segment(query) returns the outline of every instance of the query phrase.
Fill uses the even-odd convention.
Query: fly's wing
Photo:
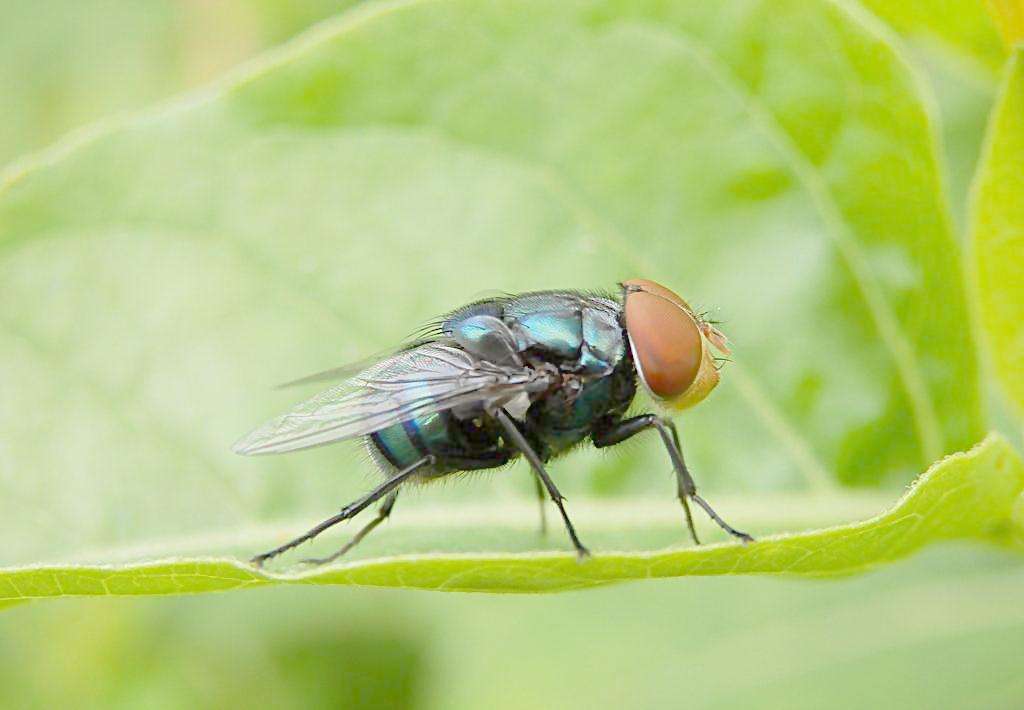
[[[380,363],[399,354],[413,349],[430,341],[425,339],[417,339],[389,349],[372,354],[362,359],[333,368],[325,370],[277,385],[274,389],[283,389],[301,386],[309,384],[348,379],[368,370]]]
[[[370,369],[377,364],[396,355],[433,342],[455,341],[480,359],[490,359],[496,353],[495,361],[500,361],[509,357],[509,349],[501,344],[484,343],[484,352],[478,352],[474,348],[476,341],[485,338],[489,334],[508,340],[500,331],[508,332],[508,328],[497,318],[492,318],[493,322],[483,325],[479,323],[465,323],[470,316],[501,316],[501,304],[513,297],[509,294],[495,291],[479,292],[473,302],[426,324],[410,336],[410,340],[396,347],[375,353],[365,358],[277,385],[276,390],[324,382],[346,380]],[[452,325],[457,322],[464,327],[455,333]],[[471,331],[467,342],[462,341],[467,331]]]
[[[547,387],[549,375],[529,368],[504,366],[477,360],[461,349],[442,343],[428,343],[394,355],[346,382],[298,405],[288,413],[272,420],[239,441],[234,448],[235,453],[247,455],[279,453],[312,447],[366,435],[400,422],[448,409],[504,404],[521,396]]]

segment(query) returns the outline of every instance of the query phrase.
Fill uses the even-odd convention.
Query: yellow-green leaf
[[[1006,76],[989,125],[986,148],[975,178],[973,209],[973,245],[977,300],[982,324],[993,358],[996,371],[1007,394],[1019,413],[1024,417],[1024,49],[1018,49],[1007,67]]]
[[[1007,47],[1011,48],[1024,39],[1024,3],[1020,0],[984,0],[994,20]]]
[[[102,117],[141,107],[179,91],[205,83],[245,59],[352,4],[355,0],[232,0],[216,2],[181,2],[177,0],[17,0],[0,5],[0,96],[4,100],[0,132],[0,164],[4,164],[31,150],[38,150],[67,132]]]
[[[822,576],[857,572],[904,557],[934,542],[965,539],[1024,547],[1024,464],[1008,443],[995,434],[970,452],[949,456],[926,472],[904,497],[888,511],[864,521],[809,532],[771,536],[749,545],[735,543],[643,553],[603,552],[580,564],[572,553],[496,554],[424,554],[340,564],[300,574],[271,574],[229,559],[195,558],[110,566],[61,565],[0,569],[0,601],[66,596],[174,594],[231,590],[275,584],[331,584],[428,589],[444,591],[547,592],[588,587],[618,581],[694,575],[759,574]],[[807,499],[803,505],[830,505],[828,499]]]
[[[993,18],[987,12],[981,0],[946,0],[939,2],[932,0],[860,0],[861,3],[909,39],[922,43],[927,47],[951,53],[964,59],[968,59],[993,75],[997,72],[1005,55]],[[992,5],[1013,3],[1018,0],[984,0]]]

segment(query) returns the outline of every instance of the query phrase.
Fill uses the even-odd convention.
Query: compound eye
[[[651,392],[659,398],[674,399],[684,394],[699,376],[703,358],[703,345],[700,330],[684,301],[672,291],[651,281],[637,279],[626,282],[625,316],[626,328],[637,362],[640,375]]]

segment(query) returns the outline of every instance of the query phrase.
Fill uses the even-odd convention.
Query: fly
[[[651,280],[635,279],[620,283],[617,294],[547,291],[486,298],[458,308],[427,328],[419,339],[370,360],[298,380],[303,383],[324,379],[345,380],[252,432],[235,445],[234,452],[245,455],[275,454],[360,438],[384,478],[380,485],[299,537],[251,559],[258,566],[379,502],[378,514],[335,554],[306,562],[325,563],[340,558],[390,515],[403,486],[426,482],[458,472],[502,467],[521,455],[530,463],[542,509],[545,495],[555,504],[579,558],[588,556],[565,509],[564,499],[547,470],[547,463],[587,439],[597,448],[612,446],[650,429],[657,431],[671,461],[689,533],[699,545],[689,505],[692,501],[729,534],[748,543],[752,537],[729,526],[699,494],[684,460],[677,428],[670,418],[653,413],[625,416],[640,385],[667,410],[683,410],[703,400],[720,380],[712,348],[728,356],[727,338],[675,293]]]

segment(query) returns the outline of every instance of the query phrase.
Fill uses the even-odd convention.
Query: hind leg
[[[345,554],[354,547],[375,528],[388,518],[394,506],[398,494],[397,490],[389,494],[379,510],[378,515],[355,534],[352,539],[336,552],[323,558],[309,558],[301,561],[306,564],[318,565],[332,562]]]
[[[351,518],[381,498],[387,496],[397,489],[401,484],[410,478],[422,467],[432,465],[437,461],[435,456],[429,454],[418,461],[400,471],[366,495],[343,508],[338,514],[329,518],[302,535],[274,549],[256,556],[251,561],[253,565],[260,566],[266,561],[307,541],[312,539],[324,531],[340,522]]]
[[[540,535],[545,536],[547,531],[544,484],[538,475],[533,476],[535,482],[536,494],[539,506],[540,527]]]

